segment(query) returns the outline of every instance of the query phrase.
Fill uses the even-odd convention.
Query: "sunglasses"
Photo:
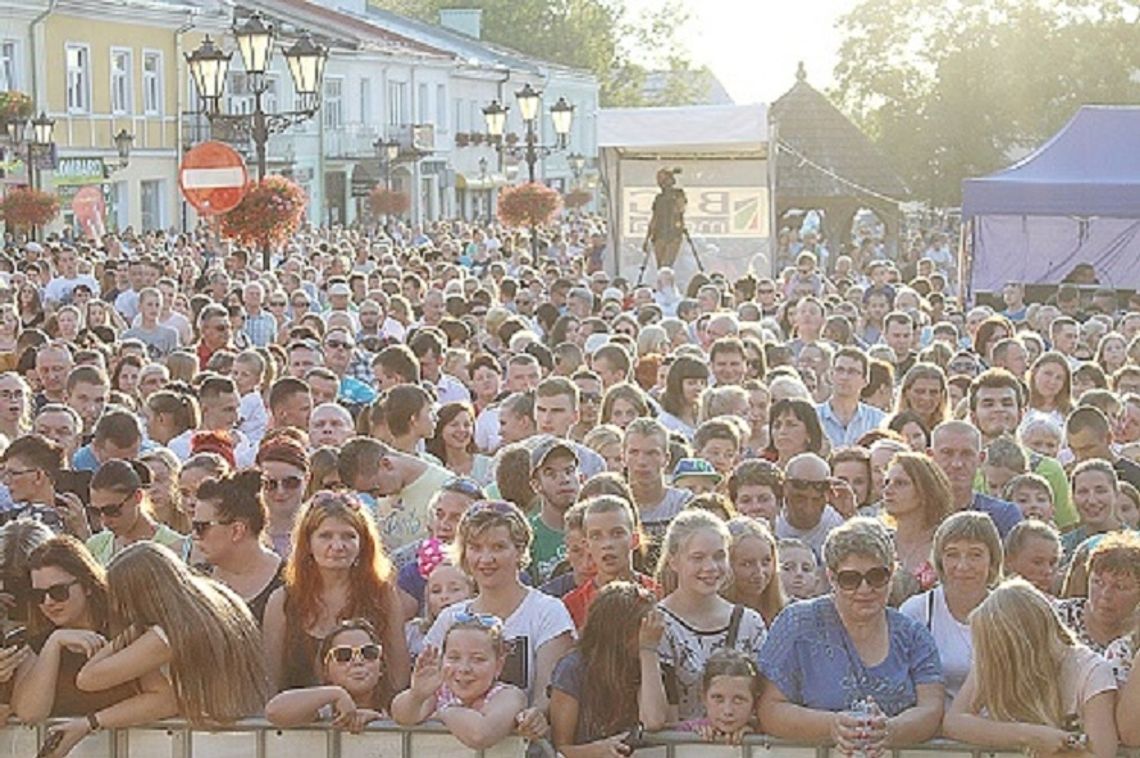
[[[350,350],[356,346],[352,343],[336,340],[329,340],[325,342],[325,348],[336,349]]]
[[[865,581],[871,589],[881,589],[889,583],[892,575],[891,570],[883,566],[878,566],[863,572],[852,570],[842,570],[835,574],[836,586],[845,591],[856,591]]]
[[[86,510],[90,513],[104,517],[117,518],[122,514],[122,510],[129,501],[134,497],[136,491],[131,492],[121,501],[117,504],[104,507],[86,506]]]
[[[444,482],[441,489],[446,491],[453,492],[480,499],[485,496],[481,487],[475,480],[465,477],[454,477]]]
[[[265,492],[273,492],[277,490],[288,491],[296,491],[302,486],[303,482],[302,477],[292,475],[276,479],[266,478],[262,480],[262,487]]]
[[[786,483],[793,488],[803,490],[810,490],[819,493],[824,493],[830,488],[831,484],[828,480],[819,481],[794,478],[789,478]]]
[[[597,404],[601,402],[602,396],[600,393],[590,392],[580,392],[580,398],[581,402],[593,404]]]
[[[338,645],[331,648],[326,654],[325,659],[326,663],[335,661],[336,663],[345,664],[357,659],[370,662],[379,660],[382,652],[381,646],[376,643],[367,643],[359,646]]]
[[[213,526],[218,525],[227,525],[233,523],[232,521],[208,520],[201,521],[195,520],[191,522],[191,529],[194,535],[200,538],[204,536],[207,531]]]
[[[287,307],[288,303],[285,301],[270,301],[270,307]]]
[[[70,588],[74,585],[79,584],[78,580],[73,580],[69,582],[60,583],[44,588],[30,588],[28,596],[31,602],[36,605],[41,605],[49,598],[55,602],[64,602],[70,597]]]

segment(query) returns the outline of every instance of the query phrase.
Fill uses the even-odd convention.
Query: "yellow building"
[[[55,119],[54,139],[58,156],[56,170],[43,172],[43,188],[55,188],[60,194],[65,225],[73,221],[70,199],[82,185],[101,186],[107,207],[107,229],[132,227],[136,230],[176,227],[181,217],[177,174],[182,148],[179,114],[186,109],[190,91],[182,53],[195,47],[204,33],[228,28],[230,14],[209,2],[185,0],[117,0],[108,3],[95,0],[45,0],[42,12],[28,24],[27,57],[33,75],[25,90],[33,94],[37,108]],[[122,129],[134,137],[127,166],[121,166],[114,138]],[[101,161],[104,167],[102,182],[98,175]]]

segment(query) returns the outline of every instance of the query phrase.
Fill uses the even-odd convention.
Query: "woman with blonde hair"
[[[182,508],[181,493],[179,487],[179,481],[182,465],[176,456],[166,447],[159,447],[140,455],[140,461],[146,465],[151,475],[151,482],[148,489],[155,516],[160,522],[183,534],[189,534],[191,515]]]
[[[953,495],[947,475],[924,453],[906,452],[896,454],[887,470],[882,493],[883,509],[894,525],[894,538],[901,571],[897,572],[892,597],[896,605],[904,599],[919,592],[931,589],[938,582],[938,574],[931,560],[935,533],[941,523],[953,510]]]
[[[600,421],[604,424],[612,424],[623,430],[636,418],[647,417],[651,414],[646,394],[636,385],[628,382],[622,382],[613,385],[606,390],[603,396],[600,411]]]
[[[371,514],[350,494],[321,491],[304,506],[294,526],[292,548],[285,569],[285,584],[270,595],[264,618],[265,650],[273,691],[297,687],[307,687],[319,684],[320,664],[317,655],[322,640],[346,619],[363,618],[373,625],[382,639],[384,652],[385,708],[393,694],[406,687],[410,680],[410,663],[406,646],[394,572],[380,542]]]
[[[1048,598],[1024,580],[1016,579],[1003,583],[982,602],[969,618],[974,658],[967,678],[945,717],[942,730],[947,737],[980,746],[1046,755],[1061,753],[1090,755],[1106,758],[1117,755],[1118,741],[1114,707],[1117,687],[1109,663],[1076,640],[1073,634],[1061,621]]]
[[[608,471],[621,474],[624,470],[624,452],[623,448],[624,434],[622,429],[614,425],[604,423],[588,431],[583,440],[584,445],[600,455],[604,460]]]
[[[19,336],[21,324],[15,306],[11,304],[0,305],[0,370],[9,371],[16,369],[19,356],[17,354],[17,340]]]
[[[729,550],[729,561],[731,569],[731,579],[722,594],[729,602],[742,604],[759,612],[769,627],[787,603],[777,573],[779,559],[776,539],[765,523],[747,516],[738,516],[728,521],[727,525],[731,538]]]
[[[936,365],[927,363],[916,363],[904,375],[897,397],[895,412],[897,414],[907,411],[913,411],[921,418],[927,429],[933,429],[940,423],[950,418],[949,393],[946,376],[942,369]]]

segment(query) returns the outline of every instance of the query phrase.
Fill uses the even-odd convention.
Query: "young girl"
[[[739,744],[744,735],[752,726],[760,689],[760,678],[753,660],[738,650],[720,650],[711,655],[706,664],[702,681],[704,706],[706,715],[702,718],[680,724],[680,731],[696,731],[705,741]]]
[[[383,708],[384,694],[382,645],[374,627],[366,619],[357,618],[343,621],[324,639],[318,652],[323,671],[323,685],[286,691],[274,696],[266,706],[266,718],[275,726],[287,728],[322,721],[330,721],[335,727],[358,733],[370,722],[385,718]]]
[[[1108,758],[1116,755],[1118,742],[1114,711],[1116,684],[1110,663],[1077,641],[1072,631],[1062,623],[1048,598],[1027,582],[1017,579],[1004,582],[972,613],[970,624],[974,654],[970,673],[944,719],[943,730],[947,737],[976,745],[1050,755],[1063,752]]]
[[[775,538],[763,522],[744,516],[737,516],[726,523],[732,538],[729,552],[732,580],[723,593],[724,597],[731,602],[743,604],[760,613],[767,625],[771,624],[787,602],[776,573],[780,562]]]
[[[460,601],[467,600],[472,596],[472,584],[470,578],[460,569],[448,561],[444,553],[446,546],[432,537],[422,543],[417,558],[417,569],[426,582],[424,593],[425,613],[423,617],[409,620],[404,627],[409,654],[414,661],[424,649],[424,637],[442,609]]]
[[[752,655],[757,654],[766,634],[764,620],[756,611],[739,604],[735,606],[718,595],[729,575],[728,552],[731,537],[723,521],[709,512],[698,510],[685,510],[669,524],[658,567],[657,581],[668,594],[659,604],[664,616],[665,631],[659,650],[667,682],[675,685],[678,697],[678,719],[685,720],[697,717],[701,709],[701,679],[708,657],[719,648],[738,649]]]
[[[416,659],[410,688],[400,693],[392,702],[392,717],[398,724],[412,726],[433,718],[440,720],[458,740],[471,749],[480,750],[491,748],[512,733],[519,715],[527,705],[526,694],[517,687],[498,681],[506,660],[506,646],[503,639],[503,624],[497,617],[486,614],[462,612],[455,615],[452,623],[444,635],[442,657],[436,648],[429,647]]]
[[[639,724],[650,730],[662,729],[666,721],[667,701],[662,678],[658,649],[664,629],[661,614],[655,610],[656,602],[652,592],[628,581],[607,583],[594,600],[578,645],[559,662],[552,678],[551,711],[553,743],[564,758],[581,758],[622,749],[622,739]]]

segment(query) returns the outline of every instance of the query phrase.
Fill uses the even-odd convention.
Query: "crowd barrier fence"
[[[378,722],[356,735],[319,725],[286,729],[277,728],[263,720],[249,719],[216,730],[194,729],[184,722],[171,720],[128,729],[103,731],[85,738],[69,755],[73,758],[526,758],[528,745],[520,738],[509,738],[488,750],[473,750],[464,746],[439,725],[427,724],[410,730],[388,722]],[[662,732],[645,735],[648,745],[635,751],[637,758],[840,758],[828,745],[817,746],[772,739],[762,735],[749,735],[740,746],[716,745],[699,741],[693,733]],[[1022,753],[987,750],[945,740],[938,740],[893,751],[892,758],[1012,758]],[[52,722],[33,726],[10,723],[0,730],[0,757],[33,758]],[[1140,751],[1121,751],[1121,756],[1140,758]],[[547,742],[542,752],[549,758],[556,754]]]

